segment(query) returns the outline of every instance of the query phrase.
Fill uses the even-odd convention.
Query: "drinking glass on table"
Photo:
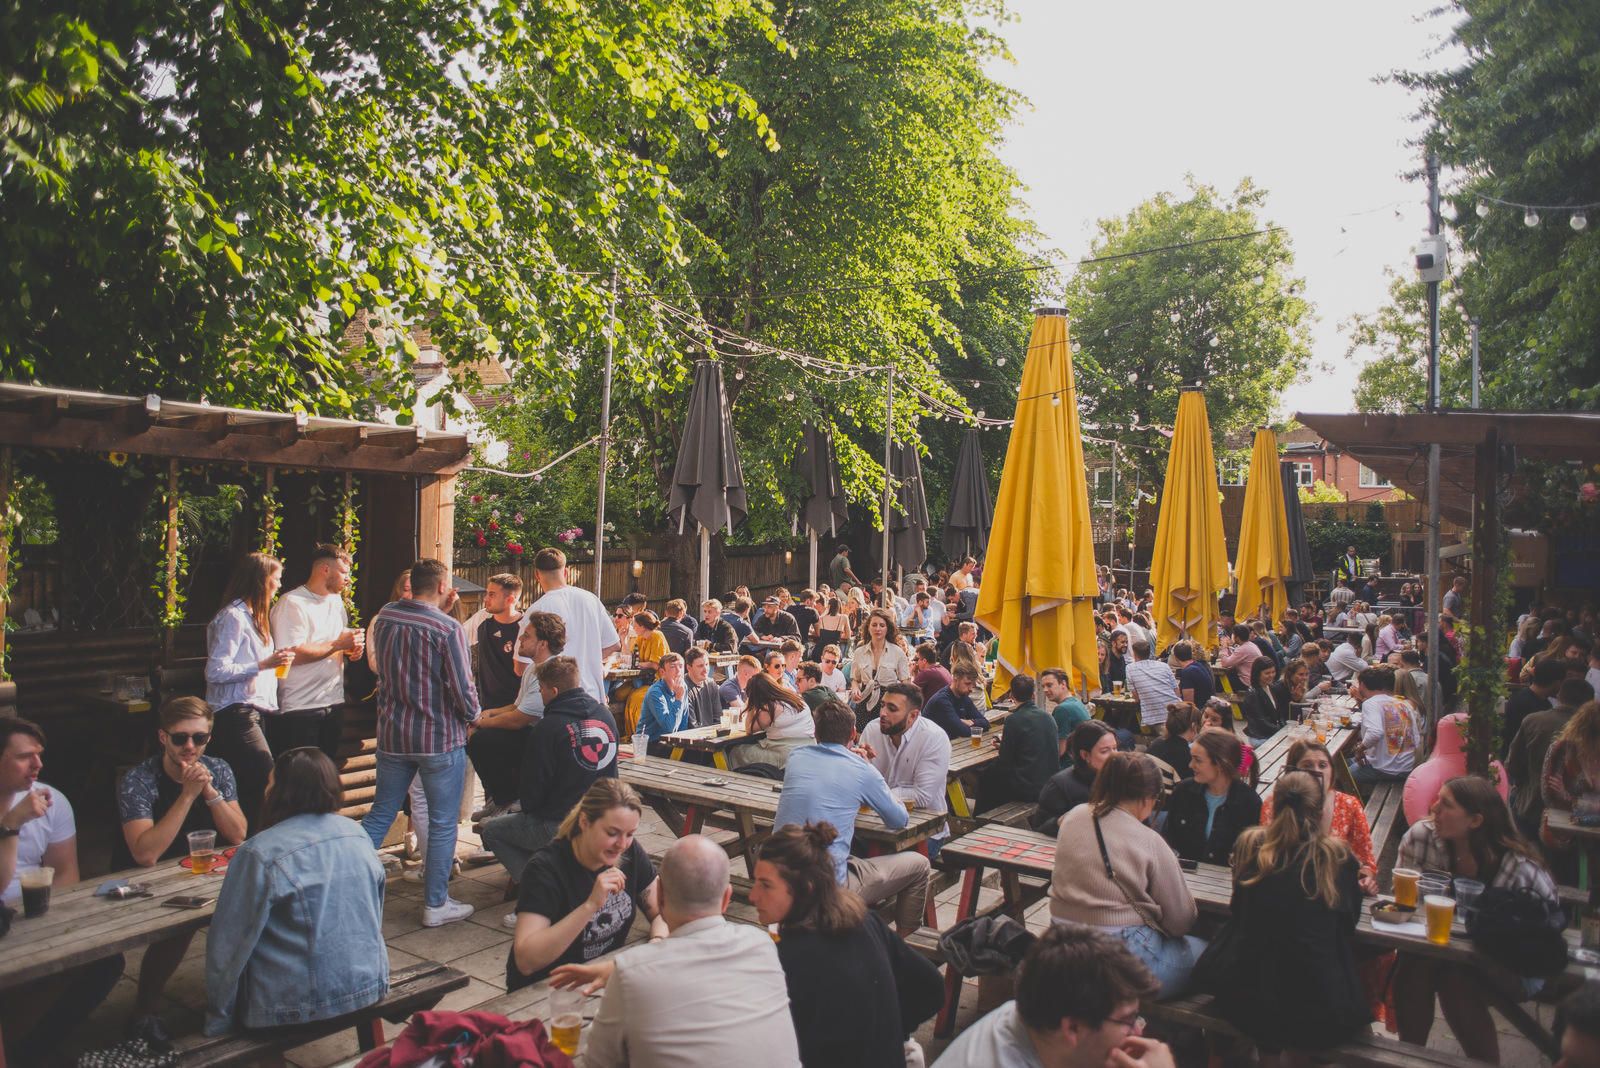
[[[18,874],[22,897],[24,918],[34,918],[44,915],[49,909],[54,872],[54,868],[49,866],[23,868]]]
[[[552,1042],[570,1057],[577,1053],[582,1026],[582,1009],[583,995],[580,988],[551,989],[549,1002],[550,1008],[550,1032]]]
[[[1406,908],[1415,908],[1418,903],[1418,884],[1421,874],[1417,870],[1397,867],[1393,871],[1393,894],[1396,905]]]
[[[191,870],[194,874],[201,875],[211,873],[215,863],[215,850],[216,832],[212,830],[191,831],[187,836]]]
[[[1456,903],[1454,899],[1444,895],[1428,894],[1423,899],[1425,914],[1427,937],[1431,943],[1442,946],[1449,944]]]

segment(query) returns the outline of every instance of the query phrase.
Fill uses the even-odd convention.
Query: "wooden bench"
[[[1364,807],[1370,830],[1374,853],[1381,863],[1386,846],[1398,826],[1402,832],[1405,825],[1403,814],[1403,783],[1378,783],[1372,787],[1372,791],[1365,803]]]
[[[274,1029],[271,1033],[232,1034],[214,1037],[191,1036],[176,1043],[181,1063],[187,1068],[202,1066],[247,1065],[262,1059],[272,1061],[277,1054],[354,1026],[362,1051],[373,1050],[385,1042],[381,1021],[404,1023],[413,1013],[433,1008],[445,995],[468,985],[469,977],[461,971],[432,962],[421,962],[391,973],[389,992],[381,1001],[358,1012],[298,1026]]]
[[[1379,1068],[1404,1068],[1422,1065],[1449,1066],[1453,1068],[1486,1068],[1487,1062],[1411,1044],[1373,1034],[1361,1036],[1331,1049],[1319,1052],[1318,1056],[1338,1065],[1364,1065]],[[1211,1013],[1212,999],[1210,995],[1195,995],[1167,1001],[1146,1001],[1140,1009],[1147,1018],[1203,1029],[1208,1032],[1243,1037],[1231,1024]]]
[[[978,823],[995,823],[1012,827],[1026,828],[1031,826],[1031,819],[1037,808],[1037,803],[1014,801],[989,810],[976,817]]]

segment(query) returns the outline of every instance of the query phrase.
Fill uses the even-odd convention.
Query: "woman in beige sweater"
[[[1160,796],[1162,781],[1157,765],[1145,754],[1117,753],[1108,758],[1097,775],[1089,804],[1073,808],[1060,822],[1050,894],[1053,921],[1091,926],[1120,938],[1160,982],[1163,999],[1181,994],[1205,942],[1189,934],[1198,913],[1175,854],[1158,833],[1145,825]]]

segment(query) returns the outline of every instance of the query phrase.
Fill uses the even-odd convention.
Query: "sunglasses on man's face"
[[[167,736],[173,747],[184,748],[192,740],[197,747],[203,747],[208,744],[212,732],[202,731],[194,732],[168,732]]]

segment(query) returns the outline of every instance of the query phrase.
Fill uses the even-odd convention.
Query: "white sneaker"
[[[503,926],[509,929],[513,929],[517,926],[518,914],[515,910],[504,916],[502,922]]]
[[[423,926],[435,927],[469,918],[475,911],[472,905],[448,897],[443,905],[436,907],[425,906],[423,912]]]

